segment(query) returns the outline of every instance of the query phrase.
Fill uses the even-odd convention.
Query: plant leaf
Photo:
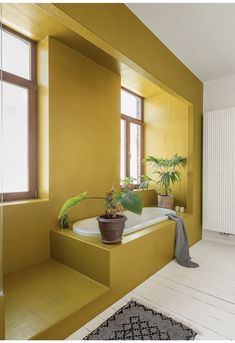
[[[163,188],[166,195],[167,195],[169,191],[171,192],[170,186],[176,184],[174,183],[180,182],[181,176],[180,170],[181,168],[186,166],[187,162],[187,158],[175,154],[170,158],[162,158],[151,156],[146,156],[148,157],[143,160],[143,163],[149,163],[151,164],[153,168],[153,172],[152,173],[157,176],[157,183]]]
[[[87,197],[87,193],[86,191],[82,193],[81,193],[78,195],[67,200],[62,207],[59,213],[58,218],[59,219],[63,218],[71,208],[75,206],[85,199]]]
[[[147,189],[149,188],[149,184],[152,182],[156,183],[156,181],[155,181],[149,177],[144,175],[141,175],[140,180],[139,190],[140,189]]]
[[[141,197],[135,192],[131,191],[127,191],[123,193],[122,193],[119,199],[119,202],[123,208],[137,214],[141,214],[142,212],[143,205]]]

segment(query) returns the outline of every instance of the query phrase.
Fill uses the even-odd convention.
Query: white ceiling
[[[134,13],[173,53],[203,82],[209,81],[235,73],[235,3],[210,3],[212,4],[204,3],[139,3],[137,4],[131,3],[126,4]]]

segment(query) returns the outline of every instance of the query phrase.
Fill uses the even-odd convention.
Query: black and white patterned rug
[[[194,340],[197,334],[194,330],[179,322],[167,316],[133,300],[132,300],[117,311],[114,315],[109,318],[96,329],[84,338],[84,340]]]

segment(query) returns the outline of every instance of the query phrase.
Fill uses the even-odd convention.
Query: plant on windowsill
[[[139,184],[138,183],[138,179],[137,179],[133,177],[125,177],[125,178],[121,180],[121,185],[123,188],[127,188],[131,190],[133,190],[137,188],[138,188]]]
[[[74,197],[67,200],[62,207],[59,213],[58,219],[59,219],[61,229],[62,228],[69,228],[68,219],[68,214],[71,208],[79,204],[84,200],[93,199],[99,199],[104,201],[105,210],[105,214],[97,217],[98,224],[101,235],[101,241],[105,243],[118,243],[122,240],[122,236],[125,225],[127,219],[125,215],[123,214],[123,210],[127,210],[140,215],[143,207],[142,200],[139,195],[126,187],[122,187],[120,190],[116,190],[113,186],[111,191],[106,193],[106,197],[88,197],[87,193],[86,191]]]
[[[152,174],[158,178],[152,178],[146,175],[141,176],[141,181],[140,188],[144,189],[148,189],[149,185],[153,183],[159,187],[162,193],[158,194],[158,207],[173,209],[174,207],[174,195],[170,194],[172,192],[171,187],[175,184],[181,181],[181,173],[180,169],[186,166],[187,162],[187,158],[175,154],[175,155],[170,158],[162,158],[151,156],[147,156],[143,161],[143,163],[150,163],[153,168]]]

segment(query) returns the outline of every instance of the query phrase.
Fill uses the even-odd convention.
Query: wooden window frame
[[[130,130],[131,122],[140,126],[141,141],[140,142],[141,147],[140,148],[140,157],[141,161],[143,160],[144,156],[144,98],[130,90],[123,87],[122,88],[124,91],[129,93],[140,99],[140,103],[141,119],[138,119],[121,113],[121,120],[125,120],[125,131],[126,129],[125,136],[126,140],[125,151],[126,158],[125,163],[125,171],[126,177],[130,177]],[[143,164],[141,164],[140,170],[140,174],[143,174],[144,170]],[[133,186],[137,188],[138,188],[139,184],[134,184]]]
[[[28,168],[29,181],[29,190],[26,192],[3,193],[3,201],[13,201],[18,200],[33,199],[37,197],[37,113],[36,108],[37,104],[36,87],[36,42],[9,28],[3,25],[2,30],[13,35],[27,43],[31,45],[30,68],[30,80],[17,75],[1,70],[2,80],[10,84],[23,87],[28,89],[28,138],[29,136],[28,145],[28,159],[29,163]]]

